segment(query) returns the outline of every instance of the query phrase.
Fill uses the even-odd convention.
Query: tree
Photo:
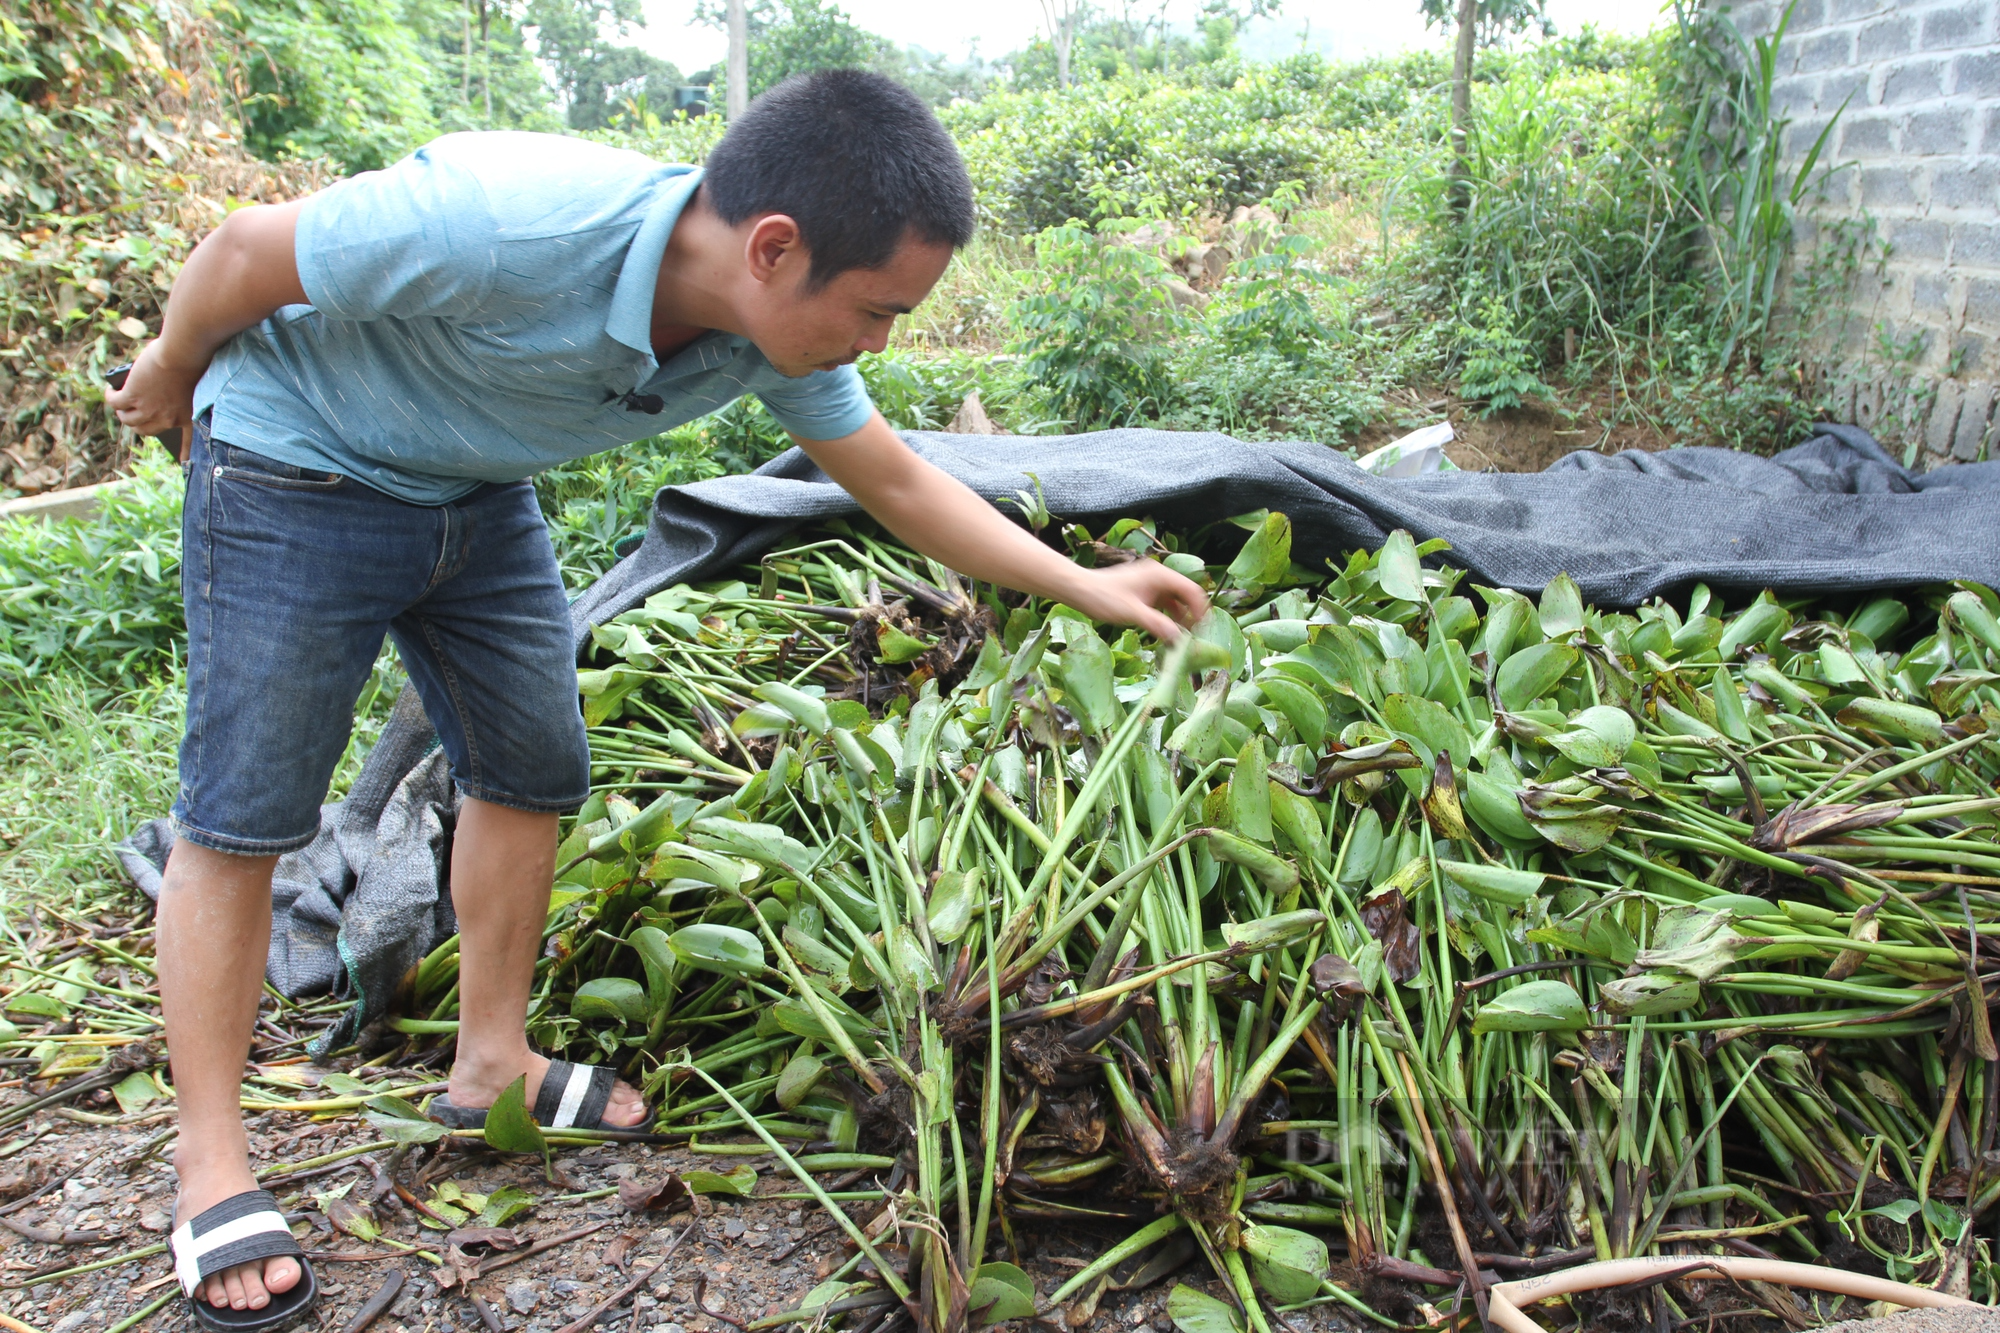
[[[524,22],[535,29],[538,51],[564,105],[569,126],[579,129],[603,128],[627,101],[641,97],[653,105],[672,106],[674,89],[683,82],[680,70],[671,63],[616,40],[644,23],[640,0],[529,0]]]
[[[221,73],[243,124],[246,147],[263,158],[327,157],[349,172],[381,168],[435,135],[439,126],[432,109],[432,74],[418,36],[405,24],[403,6],[395,0],[220,0],[212,11],[222,28]]]
[[[1553,32],[1553,24],[1546,14],[1548,0],[1477,0],[1477,39],[1480,46],[1491,46],[1505,37],[1533,28],[1545,37]],[[1419,0],[1428,27],[1457,26],[1460,6],[1459,0]]]
[[[408,23],[417,30],[423,55],[434,71],[430,96],[434,116],[443,129],[558,129],[562,121],[554,114],[550,87],[524,38],[517,15],[499,0],[407,0]]]
[[[1065,88],[1071,85],[1071,52],[1078,30],[1091,11],[1085,0],[1039,0],[1048,28],[1050,44],[1055,52],[1058,86]]]

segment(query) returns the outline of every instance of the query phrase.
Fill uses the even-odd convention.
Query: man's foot
[[[299,1262],[295,1258],[280,1256],[238,1265],[206,1279],[196,1296],[217,1307],[256,1311],[269,1305],[273,1297],[295,1288],[303,1276]],[[245,1163],[238,1163],[234,1170],[206,1171],[181,1167],[181,1191],[176,1207],[175,1227],[229,1198],[259,1188]]]
[[[471,1056],[462,1054],[452,1067],[447,1094],[453,1105],[468,1109],[490,1108],[497,1098],[516,1078],[527,1077],[524,1092],[526,1105],[532,1108],[550,1063],[548,1058],[529,1051],[523,1060],[475,1064]],[[647,1112],[641,1093],[620,1080],[614,1086],[601,1119],[604,1126],[614,1128],[637,1128],[646,1120]]]

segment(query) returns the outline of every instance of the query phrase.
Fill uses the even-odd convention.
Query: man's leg
[[[229,854],[179,840],[172,850],[159,901],[157,949],[163,1011],[178,1111],[179,1132],[174,1161],[180,1184],[177,1221],[186,1221],[229,1197],[258,1188],[250,1168],[240,1106],[240,1084],[260,1001],[270,940],[271,884],[276,857]],[[291,1257],[244,1264],[208,1279],[204,1295],[212,1305],[259,1310],[301,1280],[301,1268]]]
[[[556,814],[524,811],[468,797],[462,803],[454,838],[451,867],[453,901],[460,929],[460,1032],[448,1095],[455,1106],[488,1107],[512,1081],[526,1074],[526,1098],[531,1107],[549,1060],[530,1051],[525,1032],[526,1014],[549,901],[557,839]],[[644,1105],[637,1091],[619,1082],[603,1114],[605,1123],[628,1128],[644,1120]]]

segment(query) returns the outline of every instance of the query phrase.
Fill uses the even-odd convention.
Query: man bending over
[[[197,248],[177,279],[160,333],[109,401],[122,422],[145,433],[190,426],[183,566],[189,693],[170,858],[158,910],[159,976],[180,1120],[175,1261],[197,1317],[210,1327],[267,1328],[305,1310],[316,1283],[248,1164],[238,1093],[264,979],[275,859],[309,843],[361,689],[388,634],[437,729],[461,797],[449,872],[461,934],[460,1031],[443,1112],[470,1124],[517,1078],[545,1124],[635,1126],[646,1116],[639,1094],[604,1069],[553,1062],[530,1049],[523,1027],[552,878],[558,819],[588,796],[588,765],[564,589],[529,478],[547,467],[653,435],[754,393],[823,471],[908,544],[956,570],[1170,638],[1206,606],[1197,586],[1150,561],[1084,571],[1039,544],[969,490],[912,453],[872,407],[852,362],[885,347],[893,321],[923,300],[974,228],[970,184],[955,147],[924,103],[892,81],[854,70],[789,81],[749,109],[699,170],[572,138],[508,133],[447,135],[399,163],[289,204],[239,210]]]

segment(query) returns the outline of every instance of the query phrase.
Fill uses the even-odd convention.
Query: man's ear
[[[774,280],[782,267],[792,267],[806,262],[807,257],[800,230],[796,222],[788,215],[772,213],[757,219],[750,228],[746,243],[746,258],[751,276],[760,283],[768,283]]]

